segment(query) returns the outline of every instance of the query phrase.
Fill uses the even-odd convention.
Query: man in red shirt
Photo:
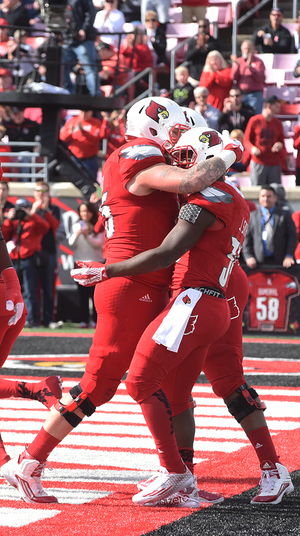
[[[102,122],[98,119],[93,117],[93,110],[87,111],[80,111],[78,115],[70,118],[60,130],[60,139],[67,144],[69,149],[78,159],[81,162],[86,166],[95,180],[97,178],[98,168],[98,154],[100,142],[103,138],[101,131]]]
[[[250,106],[254,109],[256,114],[260,114],[262,112],[263,102],[263,94],[265,75],[265,67],[264,63],[255,53],[255,48],[253,42],[247,38],[241,45],[241,51],[242,55],[239,59],[234,55],[231,56],[232,63],[233,61],[231,75],[232,73],[233,83],[243,92],[243,104]]]
[[[281,156],[280,152],[284,149],[284,132],[282,122],[274,116],[280,112],[280,100],[274,95],[267,98],[262,114],[256,115],[250,118],[245,131],[244,140],[245,149],[251,154],[250,171],[250,176],[252,185],[258,185],[269,184],[273,182],[281,184]]]
[[[26,327],[39,327],[39,315],[38,310],[39,306],[38,295],[38,282],[39,278],[36,264],[35,253],[42,249],[41,242],[43,237],[50,228],[50,223],[37,214],[30,214],[31,204],[27,199],[18,199],[15,204],[15,210],[12,218],[10,214],[4,221],[2,227],[2,231],[8,247],[13,264],[19,276],[22,280],[24,301],[28,312],[26,323]]]

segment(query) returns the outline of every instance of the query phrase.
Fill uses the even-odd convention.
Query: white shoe
[[[194,480],[192,474],[187,467],[184,473],[170,473],[164,469],[163,471],[158,474],[156,478],[137,494],[133,496],[132,500],[134,504],[145,505],[151,505],[163,499],[166,499],[178,491],[193,485]]]
[[[280,503],[284,495],[292,492],[294,488],[291,478],[287,469],[280,463],[273,464],[272,462],[266,461],[262,468],[262,474],[260,482],[260,489],[258,494],[251,500],[251,504],[259,505],[262,504],[276,504]]]
[[[141,481],[137,484],[137,488],[140,490],[142,490],[144,489],[156,479],[162,474],[160,473],[168,474],[168,472],[166,468],[160,467],[159,472],[158,472],[147,479]]]
[[[172,507],[193,508],[199,508],[201,503],[207,503],[216,504],[224,501],[223,495],[208,492],[197,488],[197,478],[194,474],[194,481],[193,485],[188,488],[179,491],[174,494],[166,499],[161,500],[155,503],[152,503],[152,506],[168,506]],[[140,484],[151,482],[151,479],[143,481]],[[151,478],[152,480],[158,477],[156,476]]]
[[[1,467],[1,472],[8,482],[11,485],[17,489],[23,501],[27,503],[58,503],[56,497],[47,495],[42,486],[40,478],[43,470],[46,466],[46,462],[39,462],[39,461],[28,457],[30,456],[26,453],[12,459]]]

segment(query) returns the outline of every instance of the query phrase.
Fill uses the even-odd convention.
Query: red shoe
[[[30,382],[20,382],[18,385],[18,395],[23,398],[29,398],[35,400],[37,400],[43,404],[49,409],[50,409],[55,402],[62,397],[62,382],[60,376],[51,376],[41,381],[36,383]]]

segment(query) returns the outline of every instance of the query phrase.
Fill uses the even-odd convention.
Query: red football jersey
[[[225,292],[228,284],[230,274],[239,256],[247,229],[250,215],[249,208],[242,195],[237,189],[223,181],[217,181],[214,185],[196,194],[189,196],[187,205],[198,205],[212,212],[217,218],[216,223],[210,228],[206,229],[198,243],[189,251],[179,259],[175,266],[172,288],[208,286],[215,287]],[[220,229],[220,222],[224,225]]]
[[[129,193],[126,187],[127,182],[139,172],[156,164],[165,162],[160,146],[145,138],[139,138],[125,144],[114,152],[108,159],[103,168],[103,190],[101,211],[104,219],[106,235],[105,256],[108,264],[117,262],[134,256],[143,251],[157,247],[174,226],[178,217],[179,204],[177,195],[157,190],[148,195],[138,196]],[[171,279],[173,267],[129,278],[157,287],[169,286]]]
[[[250,292],[249,303],[248,329],[260,331],[286,331],[288,322],[290,307],[290,302],[292,298],[300,294],[300,288],[296,277],[290,274],[280,271],[272,270],[272,272],[268,271],[261,271],[248,274]]]

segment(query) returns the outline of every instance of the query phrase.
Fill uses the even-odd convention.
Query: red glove
[[[2,271],[1,275],[6,285],[6,293],[5,297],[6,303],[6,309],[9,311],[14,311],[15,314],[11,317],[8,323],[9,326],[14,325],[19,321],[22,316],[24,308],[24,303],[21,291],[20,283],[15,270],[12,266]]]
[[[71,270],[70,274],[73,279],[78,283],[83,286],[93,286],[97,283],[102,282],[109,278],[106,270],[106,266],[101,263],[90,261],[77,261],[74,269]]]
[[[244,150],[244,148],[241,142],[237,140],[233,140],[231,139],[228,131],[223,131],[222,133],[223,145],[224,145],[223,149],[225,150],[229,150],[234,152],[236,156],[236,158],[235,162],[239,162],[242,161]]]

